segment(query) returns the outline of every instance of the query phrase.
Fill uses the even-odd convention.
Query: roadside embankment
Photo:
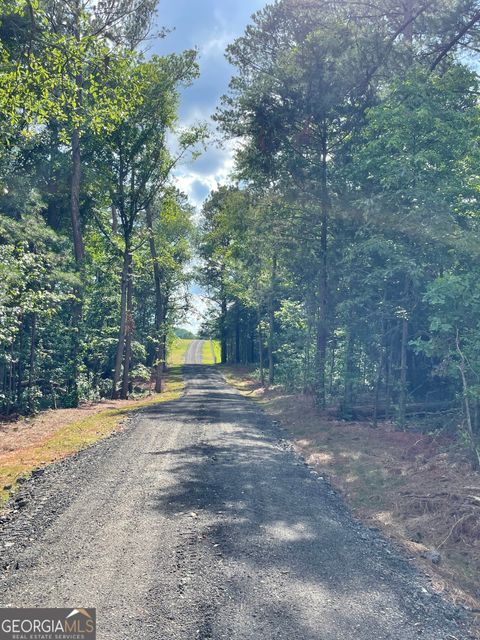
[[[167,374],[166,391],[160,394],[153,393],[129,400],[107,400],[86,404],[74,409],[54,409],[42,412],[35,416],[14,421],[0,423],[0,510],[15,492],[17,484],[27,477],[34,471],[54,462],[65,458],[95,443],[121,428],[124,421],[132,412],[146,406],[173,400],[181,396],[184,386],[180,367],[172,367]]]

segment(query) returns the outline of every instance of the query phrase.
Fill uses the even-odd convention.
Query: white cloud
[[[213,130],[216,126],[211,120],[211,116],[219,102],[221,96],[228,91],[228,84],[234,71],[224,57],[225,47],[243,33],[252,13],[266,4],[266,0],[206,0],[200,2],[193,0],[159,0],[159,24],[176,28],[169,36],[155,44],[154,52],[167,55],[173,51],[180,52],[188,48],[198,48],[199,54],[200,76],[191,86],[182,90],[180,112],[182,126],[188,127],[199,121],[209,121]],[[186,193],[198,212],[210,191],[222,184],[228,183],[233,169],[235,145],[227,142],[224,148],[220,149],[212,144],[197,162],[183,165],[177,168],[175,179],[177,186]],[[201,324],[203,314],[208,310],[208,299],[198,291],[191,291],[194,309],[187,319],[186,325],[196,332]]]
[[[206,58],[210,56],[223,56],[227,46],[234,40],[234,36],[229,33],[222,33],[221,35],[211,38],[202,43],[199,48],[200,58]]]
[[[183,166],[179,168],[175,177],[175,181],[178,188],[188,196],[191,203],[199,210],[203,202],[211,191],[217,189],[218,186],[229,182],[234,168],[234,163],[235,143],[227,144],[223,149],[213,148],[207,150],[203,156],[196,162]]]

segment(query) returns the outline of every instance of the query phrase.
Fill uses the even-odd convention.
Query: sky
[[[267,0],[160,0],[158,6],[158,25],[172,30],[165,38],[152,43],[150,51],[161,55],[180,52],[186,49],[196,48],[199,53],[200,76],[193,85],[183,91],[180,112],[180,124],[186,126],[199,121],[209,121],[216,140],[220,138],[211,119],[222,95],[227,92],[229,80],[235,71],[224,58],[226,46],[242,34],[253,13],[266,5]],[[191,203],[200,209],[202,202],[217,185],[226,182],[233,166],[231,145],[225,142],[222,146],[212,140],[206,152],[195,162],[183,165],[177,169],[176,179],[179,188],[188,195]],[[194,331],[198,329],[208,304],[204,292],[195,286],[191,289],[193,311],[182,325]]]
[[[166,54],[196,47],[199,52],[200,76],[190,88],[184,89],[180,112],[181,123],[187,125],[197,121],[209,121],[214,131],[216,126],[210,119],[216,108],[222,95],[227,91],[229,81],[234,71],[224,57],[226,46],[238,36],[242,34],[253,13],[267,4],[266,0],[160,0],[158,6],[158,24],[172,30],[165,38],[156,42],[152,47],[153,53]],[[211,190],[219,183],[225,182],[232,168],[232,156],[231,149],[227,142],[222,150],[213,140],[207,151],[195,163],[181,167],[178,173],[178,183],[180,188],[187,193],[194,205],[199,206]]]

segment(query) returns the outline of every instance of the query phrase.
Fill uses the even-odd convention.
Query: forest
[[[413,416],[437,415],[455,423],[461,440],[470,451],[473,468],[479,468],[480,383],[479,194],[479,88],[478,67],[480,10],[477,2],[449,0],[391,0],[324,2],[302,0],[276,1],[256,14],[244,34],[228,47],[226,56],[236,71],[215,117],[221,131],[236,147],[235,181],[213,192],[204,205],[199,250],[204,262],[203,281],[218,301],[218,310],[205,327],[221,339],[223,362],[255,363],[262,385],[280,384],[314,396],[320,409],[333,408],[342,419],[392,420],[401,431]]]
[[[410,417],[434,413],[452,418],[478,469],[480,424],[479,95],[480,8],[475,0],[277,0],[254,15],[244,34],[228,47],[226,57],[235,70],[229,89],[215,115],[216,136],[235,149],[235,169],[228,184],[221,185],[205,200],[199,221],[187,197],[176,187],[175,172],[180,163],[194,161],[212,134],[203,123],[182,128],[178,114],[181,91],[196,80],[199,70],[196,50],[157,57],[146,46],[158,20],[155,0],[0,0],[0,136],[0,413],[4,416],[34,413],[44,408],[71,407],[99,397],[126,398],[143,380],[162,392],[169,340],[188,308],[188,292],[194,277],[215,302],[201,332],[220,340],[222,363],[252,364],[262,385],[280,384],[313,396],[320,409],[332,408],[343,419],[391,420],[403,430]]]
[[[151,36],[156,17],[155,0],[115,0],[106,2],[1,0],[1,52],[0,253],[0,413],[7,415],[32,413],[44,408],[71,407],[99,397],[127,398],[135,384],[154,378],[156,391],[162,390],[166,351],[173,326],[184,310],[193,232],[192,209],[186,197],[175,186],[170,178],[178,163],[196,156],[207,133],[201,124],[185,130],[178,123],[179,92],[199,75],[195,50],[168,56],[146,55],[144,45]]]

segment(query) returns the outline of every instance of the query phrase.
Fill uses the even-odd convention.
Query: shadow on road
[[[417,578],[408,563],[371,531],[358,525],[326,483],[318,479],[291,450],[258,407],[227,387],[213,369],[195,366],[185,368],[189,384],[183,400],[169,406],[168,413],[192,433],[193,444],[172,450],[145,451],[145,456],[173,456],[172,471],[175,481],[158,493],[155,508],[182,523],[193,514],[198,535],[190,545],[208,563],[204,568],[218,588],[214,589],[210,609],[211,623],[233,632],[240,609],[244,624],[269,638],[324,639],[406,640],[421,637],[437,640],[449,637],[444,630],[444,607],[433,597],[423,598]],[[202,588],[201,576],[194,588]],[[278,628],[278,635],[267,635]],[[154,418],[155,408],[148,411]]]

